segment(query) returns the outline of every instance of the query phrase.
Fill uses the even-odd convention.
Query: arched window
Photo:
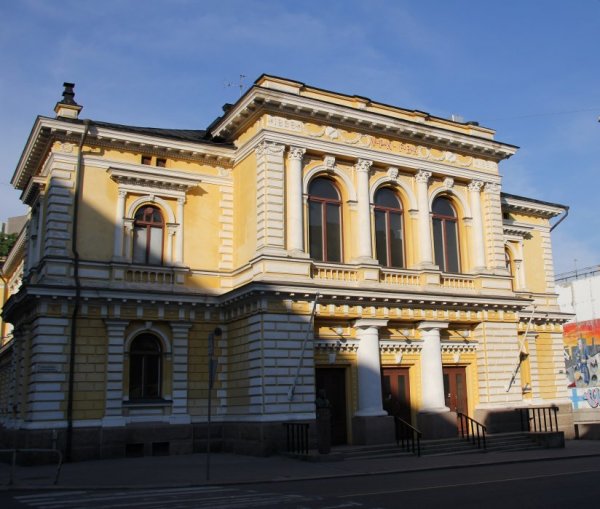
[[[395,193],[390,188],[381,188],[376,193],[374,198],[375,234],[377,259],[381,265],[389,267],[396,267],[400,268],[404,267],[404,250],[402,216],[402,210],[400,201]]]
[[[460,271],[459,244],[458,239],[457,216],[456,212],[449,199],[444,197],[439,197],[434,200],[432,207],[432,218],[435,258],[435,262],[443,272],[452,272],[456,273]]]
[[[149,205],[144,205],[137,210],[134,219],[133,246],[133,262],[136,263],[158,265],[162,264],[164,229],[164,222],[163,217],[158,207]]]
[[[331,180],[324,178],[316,178],[310,184],[308,190],[309,195],[308,199],[309,213],[308,221],[309,225],[309,238],[310,254],[312,258],[322,261],[341,262],[342,258],[341,225],[341,204],[339,192]]]
[[[131,342],[129,364],[129,396],[130,400],[150,399],[156,399],[161,397],[161,387],[162,355],[161,345],[159,339],[152,334],[146,333],[138,336]]]

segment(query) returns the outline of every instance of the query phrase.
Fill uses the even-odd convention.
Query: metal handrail
[[[514,409],[519,412],[521,428],[522,431],[545,432],[552,432],[559,431],[557,416],[559,409],[556,405],[554,405],[543,407],[525,407]],[[527,414],[527,419],[524,418],[525,411]]]
[[[56,454],[58,459],[57,468],[53,483],[54,485],[58,484],[59,477],[63,461],[63,456],[60,450],[55,449],[33,448],[29,448],[27,449],[0,449],[0,454],[5,453],[10,453],[12,457],[11,460],[11,465],[8,484],[10,486],[14,484],[16,464],[17,453],[49,453]]]
[[[283,423],[286,429],[286,438],[287,452],[293,454],[302,454],[307,455],[309,450],[309,423],[299,422],[288,422]]]
[[[421,446],[420,444],[422,432],[410,424],[399,417],[395,416],[394,418],[395,426],[396,444],[404,450],[406,451],[410,451],[418,456],[421,456]]]
[[[480,449],[486,449],[486,437],[487,427],[481,423],[461,412],[457,412],[457,416],[459,423],[459,433],[461,438],[469,441]]]

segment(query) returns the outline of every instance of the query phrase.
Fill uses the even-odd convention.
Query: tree
[[[0,233],[0,257],[6,257],[15,243],[17,239],[17,234],[12,234]]]

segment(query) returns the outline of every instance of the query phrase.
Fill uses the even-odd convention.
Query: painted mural
[[[566,372],[568,380],[568,386],[574,409],[592,408],[600,410],[600,319],[577,323],[565,324],[564,329],[565,353]]]

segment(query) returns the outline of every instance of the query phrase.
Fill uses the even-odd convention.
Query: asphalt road
[[[6,491],[0,492],[0,508],[5,509],[19,508],[72,509],[78,508],[115,509],[127,508],[152,509],[164,508],[173,509],[208,508],[214,509],[255,508],[310,509],[342,509],[346,508],[383,509],[414,507],[422,509],[439,507],[493,509],[592,507],[596,504],[600,459],[596,457],[581,459],[567,459],[502,465],[480,466],[449,470],[443,469],[412,473],[384,474],[366,476],[228,486],[207,486],[165,489],[99,490],[58,490]]]

